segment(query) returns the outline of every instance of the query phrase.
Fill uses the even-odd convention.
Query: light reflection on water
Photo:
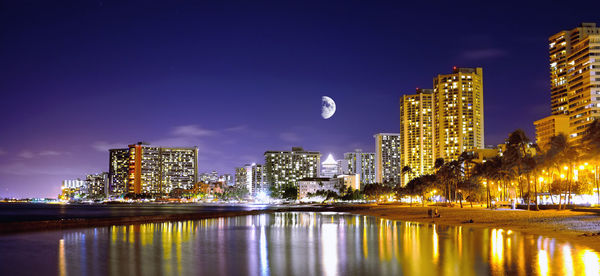
[[[459,226],[445,226],[395,221],[364,216],[314,213],[278,213],[272,214],[178,222],[153,223],[137,225],[102,227],[77,230],[31,233],[0,237],[0,243],[12,250],[1,250],[0,258],[15,266],[0,266],[0,274],[7,275],[12,272],[47,271],[60,275],[99,274],[142,275],[165,274],[290,275],[341,275],[362,274],[391,275],[480,275],[484,274],[503,275],[598,275],[600,268],[600,255],[594,251],[550,238],[523,234],[503,229],[478,229]],[[32,258],[39,260],[39,265],[32,267],[28,265]]]

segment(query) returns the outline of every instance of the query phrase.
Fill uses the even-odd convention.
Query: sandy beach
[[[464,208],[456,207],[437,207],[441,217],[437,218],[430,218],[427,214],[427,210],[433,207],[411,207],[403,205],[382,204],[384,205],[373,205],[369,208],[352,210],[351,213],[366,215],[395,220],[432,223],[443,225],[460,225],[472,227],[502,228],[529,234],[542,235],[559,239],[585,246],[600,252],[600,217],[599,210],[552,210],[533,211],[500,209],[491,210],[480,207],[470,208],[467,204]]]

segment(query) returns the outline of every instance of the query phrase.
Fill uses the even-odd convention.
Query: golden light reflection
[[[468,276],[473,275],[524,275],[529,274],[552,275],[597,275],[600,270],[600,258],[597,252],[545,237],[524,234],[503,229],[474,229],[467,226],[446,226],[396,221],[371,217],[299,212],[191,221],[156,223],[102,228],[105,232],[104,238],[108,243],[108,252],[98,254],[95,246],[93,250],[83,250],[90,239],[102,238],[101,232],[90,234],[78,232],[64,236],[58,243],[58,274],[62,275],[85,272],[86,267],[81,263],[109,254],[107,273],[114,274],[146,275],[155,272],[161,274],[191,274],[200,267],[212,270],[213,274],[234,274],[246,268],[245,274],[277,275],[289,274],[289,270],[307,275],[314,274],[338,275],[348,271],[343,267],[376,267],[375,273],[401,275],[432,275],[447,274]],[[189,252],[219,252],[200,258]],[[232,259],[240,263],[239,267],[230,265]]]
[[[63,276],[67,275],[66,266],[65,250],[64,239],[60,239],[59,244],[59,275]]]
[[[586,249],[582,251],[582,257],[581,257],[584,267],[585,275],[596,275],[600,274],[600,259],[599,254],[595,252],[588,249]]]
[[[492,254],[491,263],[492,267],[498,272],[502,274],[504,267],[504,240],[503,229],[492,229],[490,243],[491,241],[491,246]]]
[[[433,248],[433,259],[434,263],[438,263],[439,256],[439,252],[438,243],[439,243],[438,239],[438,235],[436,229],[436,225],[433,225],[433,236],[432,234],[433,242],[432,240]]]
[[[568,244],[566,244],[562,246],[561,250],[563,261],[563,272],[562,270],[563,275],[568,276],[574,275],[573,265],[573,261],[572,257],[571,248]]]

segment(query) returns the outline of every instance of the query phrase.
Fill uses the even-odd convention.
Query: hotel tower
[[[580,140],[590,123],[596,118],[600,117],[600,28],[594,23],[582,23],[579,27],[569,30],[560,31],[549,38],[549,46],[551,89],[551,105],[552,115],[559,115],[568,116],[569,126],[567,131],[570,139],[576,142]]]
[[[484,122],[482,68],[460,68],[454,67],[452,74],[441,74],[434,78],[433,100],[434,104],[433,112],[435,129],[433,134],[434,146],[434,154],[435,158],[444,158],[445,161],[456,160],[462,152],[471,150],[484,148]]]
[[[402,175],[402,179],[401,183],[404,187],[409,180],[420,175],[432,173],[435,159],[434,150],[434,114],[433,89],[417,89],[416,94],[410,95],[403,95],[400,99],[400,151],[401,161],[400,168],[407,166],[411,168],[412,172]]]

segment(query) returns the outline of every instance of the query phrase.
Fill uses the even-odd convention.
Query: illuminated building
[[[569,137],[575,142],[579,141],[589,125],[594,119],[600,117],[600,59],[596,57],[600,56],[600,28],[594,23],[582,23],[579,27],[569,30],[559,32],[549,38],[550,71],[551,81],[551,102],[553,115],[564,114],[569,115]]]
[[[417,89],[416,94],[412,95],[403,95],[400,99],[400,152],[401,159],[400,168],[410,167],[412,172],[403,174],[401,183],[403,187],[411,179],[420,175],[428,174],[433,172],[435,158],[434,149],[434,114],[433,89]]]
[[[590,35],[596,35],[600,34],[600,28],[596,27],[596,23],[583,23],[578,27],[571,30],[564,30],[557,33],[549,38],[550,73],[551,79],[551,98],[552,114],[570,114],[570,102],[569,83],[569,78],[578,74],[570,71],[575,64],[574,58],[580,57],[590,49],[585,50],[586,41]],[[583,58],[579,64],[589,62],[589,58]]]
[[[103,172],[101,173],[87,175],[85,180],[87,188],[87,195],[93,197],[109,197],[108,184],[108,172]]]
[[[66,200],[70,199],[81,198],[87,193],[86,189],[87,189],[85,180],[77,179],[73,179],[71,180],[63,180],[62,182],[61,193],[60,198]]]
[[[267,183],[269,185],[275,185],[276,188],[285,185],[292,185],[296,186],[299,179],[306,178],[313,178],[319,176],[320,156],[321,156],[320,152],[312,151],[305,151],[300,147],[293,147],[291,151],[267,151],[264,153],[265,159],[265,168]]]
[[[321,164],[321,176],[331,178],[340,174],[338,170],[338,164],[331,154],[329,154],[325,161],[324,160]]]
[[[377,183],[388,184],[386,185],[394,186],[400,183],[401,172],[400,145],[400,135],[396,133],[380,133],[375,135],[374,134],[375,142],[375,180]]]
[[[297,181],[298,185],[298,199],[306,198],[309,194],[313,194],[319,191],[331,191],[335,192],[339,194],[340,192],[340,188],[342,188],[343,179],[334,178],[316,177],[311,177],[307,178],[303,178]]]
[[[118,181],[122,181],[123,163],[122,158],[126,158],[127,179],[125,192],[135,194],[151,194],[155,196],[161,196],[170,192],[175,188],[186,189],[192,189],[197,181],[197,159],[198,153],[196,147],[183,148],[159,147],[152,147],[141,142],[136,144],[130,145],[128,149],[118,149],[110,150],[111,156],[109,174],[109,178],[111,182],[111,191],[119,185]],[[122,154],[126,150],[129,154]]]
[[[251,172],[252,172],[252,181],[251,190],[249,190],[250,194],[255,195],[259,192],[264,191],[265,193],[268,188],[266,184],[265,185],[266,177],[264,167],[263,165],[259,164],[253,164]]]
[[[269,190],[265,182],[266,178],[264,169],[264,165],[252,163],[254,164],[247,164],[242,167],[236,168],[235,185],[239,187],[245,187],[251,195],[256,195],[257,192]]]
[[[459,68],[455,67],[452,74],[439,75],[434,78],[434,103],[435,107],[433,112],[435,129],[433,134],[434,146],[434,153],[435,158],[444,158],[445,161],[456,160],[462,152],[474,149],[484,148],[484,121],[483,98],[482,68]]]
[[[346,174],[359,174],[360,180],[361,188],[367,184],[371,184],[376,182],[375,177],[375,153],[368,153],[364,152],[363,153],[361,149],[357,149],[353,152],[349,152],[344,154],[344,160],[347,161],[341,164],[347,167],[339,173]]]
[[[231,174],[224,174],[220,176],[218,182],[220,182],[224,184],[225,185],[229,186],[233,185],[233,178]]]
[[[337,178],[340,179],[346,188],[351,187],[353,191],[354,190],[360,190],[361,186],[360,185],[360,175],[358,174],[341,174],[343,175],[338,175]]]
[[[534,122],[536,133],[536,143],[541,149],[546,150],[549,148],[549,144],[552,137],[561,134],[568,135],[569,131],[569,116],[562,114],[557,115],[552,115],[541,119]]]
[[[248,178],[252,176],[248,172],[247,167],[251,165],[247,164],[242,167],[239,167],[235,168],[235,186],[242,187],[248,187],[248,183],[250,182]]]
[[[129,170],[129,148],[123,149],[109,149],[109,172],[108,176],[109,186],[109,194],[112,196],[118,196],[123,195],[127,193],[127,186]]]

